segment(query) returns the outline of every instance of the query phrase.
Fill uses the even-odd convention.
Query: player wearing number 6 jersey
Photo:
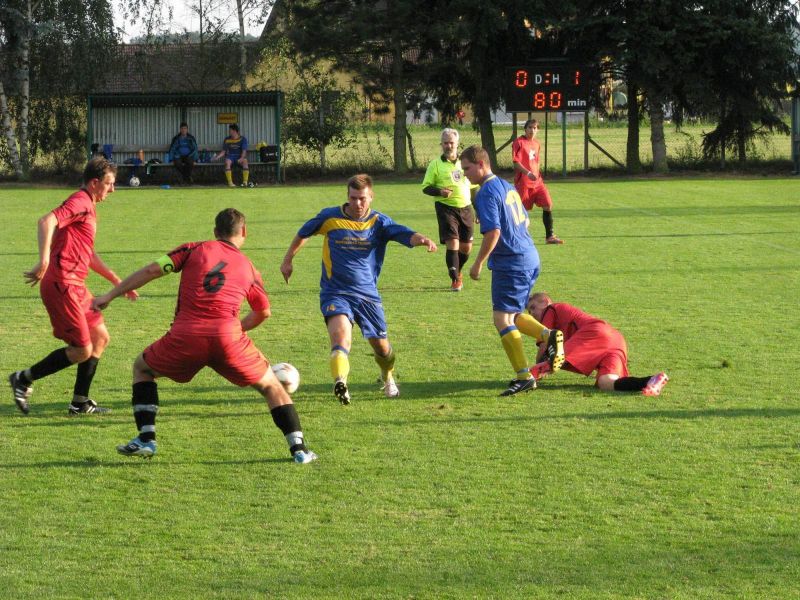
[[[181,272],[178,302],[173,323],[167,334],[144,350],[134,363],[133,400],[134,415],[139,433],[130,443],[116,447],[121,454],[149,457],[155,453],[155,421],[159,403],[155,379],[163,375],[180,383],[189,382],[203,367],[208,366],[238,387],[251,386],[264,396],[276,424],[284,434],[296,463],[308,463],[317,457],[306,448],[298,416],[290,398],[269,367],[268,361],[245,333],[255,328],[271,315],[269,300],[260,275],[251,262],[240,250],[247,234],[244,215],[235,209],[225,209],[217,215],[215,223],[215,240],[183,244],[156,261],[129,276],[108,293],[96,298],[92,306],[102,310],[116,297],[171,272]],[[239,320],[239,307],[245,298],[252,309],[243,319]]]
[[[492,270],[492,290],[493,320],[516,376],[501,395],[506,396],[535,389],[536,383],[528,368],[528,361],[522,341],[521,332],[533,337],[538,341],[547,344],[547,356],[553,373],[560,368],[564,360],[563,335],[560,331],[547,329],[530,315],[524,313],[528,297],[539,274],[539,255],[528,232],[528,215],[515,188],[492,173],[487,152],[479,146],[471,146],[463,151],[460,158],[464,173],[471,183],[481,185],[474,202],[483,238],[482,244],[470,272],[471,279],[478,280],[484,263]]]

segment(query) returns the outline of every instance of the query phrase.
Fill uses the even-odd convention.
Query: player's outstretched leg
[[[127,456],[139,456],[145,458],[151,458],[156,452],[156,417],[159,406],[158,389],[156,381],[138,381],[132,385],[132,398],[133,414],[139,435],[126,444],[117,446],[118,453]],[[140,354],[135,364],[136,369],[144,361]]]
[[[157,449],[155,440],[143,442],[138,436],[126,444],[117,446],[116,448],[118,453],[127,456],[138,456],[144,458],[151,458],[156,453]]]
[[[31,382],[26,381],[23,371],[17,371],[9,375],[8,379],[11,387],[14,400],[19,410],[24,414],[28,414],[30,409],[28,401],[33,391]]]
[[[650,377],[650,378],[645,386],[642,390],[642,394],[648,396],[659,396],[661,392],[670,379],[664,371]]]
[[[351,399],[346,381],[343,379],[338,379],[334,384],[333,392],[335,396],[340,402],[343,405],[348,405]]]
[[[507,389],[502,392],[499,396],[509,396],[524,392],[527,392],[536,389],[537,386],[535,378],[532,377],[528,379],[514,379],[509,382]]]
[[[548,338],[545,355],[553,373],[554,373],[560,370],[565,361],[564,346],[563,347],[564,337],[562,331],[554,329],[550,331]]]

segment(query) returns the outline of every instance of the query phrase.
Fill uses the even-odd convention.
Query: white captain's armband
[[[169,255],[164,255],[155,261],[160,267],[162,274],[168,274],[173,272],[175,267]]]

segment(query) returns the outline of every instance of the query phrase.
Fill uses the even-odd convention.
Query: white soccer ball
[[[300,382],[300,375],[298,370],[294,366],[286,362],[276,364],[271,367],[278,380],[280,381],[287,393],[292,394],[298,389]]]
[[[129,183],[128,181],[130,187],[139,187],[140,183],[139,177],[133,176],[129,179]]]

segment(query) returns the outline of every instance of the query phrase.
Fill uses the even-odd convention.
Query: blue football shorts
[[[492,271],[492,300],[493,310],[508,313],[523,313],[527,305],[528,298],[539,275],[539,267],[533,270],[511,271]]]
[[[320,297],[320,305],[321,311],[326,321],[332,316],[342,314],[347,316],[350,322],[358,325],[365,339],[387,339],[387,328],[382,303],[346,295],[326,295]]]

